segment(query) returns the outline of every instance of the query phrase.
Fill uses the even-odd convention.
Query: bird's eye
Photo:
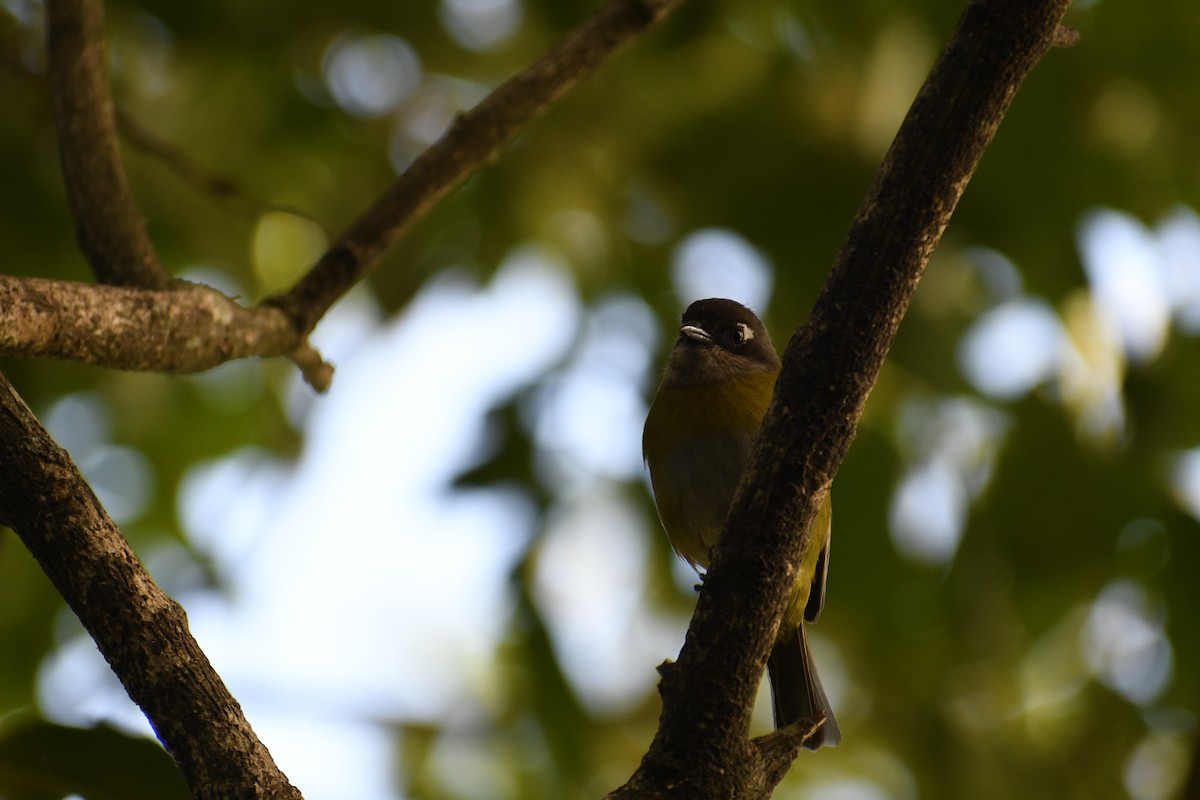
[[[736,345],[740,345],[754,338],[753,330],[746,323],[739,323],[731,330],[730,335],[731,342]]]

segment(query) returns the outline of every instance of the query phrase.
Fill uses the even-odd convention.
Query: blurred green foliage
[[[1112,207],[1152,225],[1179,206],[1200,207],[1200,108],[1194,88],[1200,69],[1200,7],[1190,0],[1146,4],[1091,0],[1067,15],[1083,37],[1077,48],[1051,52],[1020,91],[934,258],[835,486],[835,540],[828,605],[817,631],[839,654],[844,746],[801,757],[778,796],[879,798],[1166,798],[1189,768],[1200,689],[1198,531],[1167,480],[1172,455],[1200,445],[1200,341],[1172,331],[1160,356],[1122,371],[1125,433],[1107,442],[1080,434],[1077,415],[1048,387],[1007,403],[980,398],[958,370],[957,347],[964,332],[990,305],[971,254],[988,247],[1012,259],[1028,292],[1066,316],[1085,284],[1076,237],[1081,218],[1094,207]],[[664,349],[680,307],[667,267],[674,245],[695,229],[718,226],[735,230],[775,264],[775,289],[766,315],[780,345],[804,317],[896,125],[961,10],[959,0],[697,2],[639,40],[523,134],[498,160],[439,206],[387,258],[368,283],[386,312],[399,312],[425,282],[450,267],[486,280],[512,248],[531,241],[558,251],[586,305],[619,291],[643,297],[662,323]],[[351,0],[335,3],[114,1],[106,4],[117,105],[154,136],[233,188],[227,194],[196,187],[162,158],[127,140],[127,169],[162,260],[177,274],[213,276],[250,301],[278,287],[254,263],[254,242],[262,215],[275,208],[298,210],[331,238],[384,187],[438,127],[592,12],[593,1],[525,0],[511,33],[474,50],[447,32],[447,3]],[[239,389],[188,378],[125,374],[72,364],[7,359],[0,366],[38,413],[70,393],[93,392],[112,409],[110,440],[144,455],[154,470],[152,500],[124,529],[139,550],[182,539],[175,494],[188,467],[248,445],[290,458],[301,445],[284,409],[285,364],[253,364]],[[516,570],[512,629],[496,659],[508,699],[484,737],[509,779],[478,797],[597,797],[622,782],[649,743],[659,710],[656,695],[614,714],[597,716],[580,702],[530,594],[528,570]],[[88,280],[65,209],[44,74],[39,3],[10,0],[0,5],[4,68],[0,70],[0,233],[7,274]],[[888,533],[888,509],[896,484],[911,462],[898,419],[910,404],[963,396],[1003,411],[1006,432],[953,558],[931,564],[902,554]],[[143,753],[109,751],[111,733],[20,727],[6,711],[35,707],[37,668],[56,640],[61,605],[15,537],[0,531],[0,757],[19,752],[14,742],[35,735],[85,779],[34,795],[0,784],[0,796],[108,796],[86,788],[110,754],[141,773]],[[1113,582],[1139,587],[1169,641],[1171,673],[1159,692],[1137,704],[1104,684],[1082,660],[1089,608]],[[322,72],[340,36],[399,36],[423,65],[421,85],[388,111],[348,114]],[[539,479],[517,396],[491,414],[500,444],[461,483],[520,486],[546,512],[557,499]],[[460,797],[429,761],[451,730],[402,720],[395,725],[398,781],[413,798]],[[688,608],[693,598],[671,578],[670,552],[656,540],[651,596],[668,608]],[[652,527],[653,509],[639,482],[625,494]]]
[[[123,734],[104,726],[88,730],[57,726],[31,718],[19,719],[10,718],[5,721],[0,737],[0,785],[7,800],[55,800],[73,794],[93,800],[181,800],[189,796],[186,785],[167,754],[152,742]]]

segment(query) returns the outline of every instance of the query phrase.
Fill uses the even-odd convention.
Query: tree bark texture
[[[176,357],[159,348],[149,352],[144,341],[112,339],[145,333],[145,324],[108,325],[105,342],[95,347],[73,335],[50,336],[50,330],[70,328],[65,304],[93,306],[107,298],[60,286],[51,291],[44,285],[0,287],[0,317],[8,328],[9,302],[37,302],[36,295],[56,299],[38,309],[37,331],[29,327],[33,309],[24,306],[25,321],[11,330],[0,330],[0,354],[60,357],[121,369],[192,373],[240,357],[289,355],[318,391],[328,387],[333,371],[307,343],[307,336],[332,305],[372,270],[391,247],[443,197],[496,157],[501,147],[541,113],[591,75],[622,46],[682,4],[683,0],[612,0],[534,63],[504,83],[475,107],[459,116],[444,137],[422,154],[371,206],[358,216],[292,289],[249,310],[231,304],[228,325],[216,327],[216,336],[195,325],[172,334],[157,333],[155,340],[187,331],[192,352]],[[113,108],[103,56],[102,9],[97,0],[48,0],[50,59],[63,172],[82,250],[102,283],[159,290],[187,290],[160,269],[126,182],[116,143]],[[189,298],[172,305],[161,293],[144,296],[113,295],[128,307],[140,308],[143,321],[168,316],[188,320],[204,302]],[[275,318],[281,310],[294,330],[288,347]]]
[[[90,634],[133,700],[143,709],[161,741],[174,758],[196,799],[300,798],[251,729],[240,708],[189,631],[183,607],[162,592],[130,548],[66,452],[51,439],[6,379],[0,374],[0,521],[15,531]]]
[[[302,333],[309,333],[328,309],[376,265],[381,257],[437,202],[496,157],[501,147],[557,100],[594,73],[618,49],[682,4],[682,0],[613,0],[528,67],[504,83],[473,108],[459,116],[443,137],[420,155],[406,171],[342,233],[312,269],[290,291],[270,301],[284,310]]]
[[[797,756],[806,731],[785,729],[749,742],[750,718],[762,672],[792,585],[807,531],[852,440],[865,403],[926,264],[961,195],[1023,79],[1052,46],[1071,40],[1058,25],[1070,0],[974,0],[966,8],[951,39],[914,102],[856,216],[810,316],[791,337],[774,397],[706,579],[678,663],[662,668],[663,709],[658,734],[638,770],[611,798],[767,798]]]
[[[232,359],[259,356],[287,355],[296,347],[299,339],[283,314],[273,308],[245,309],[209,287],[182,284],[179,291],[154,290],[81,284],[74,282],[0,276],[0,305],[4,323],[0,330],[0,355],[63,358],[124,370],[145,370],[172,373],[192,373],[206,370]]]
[[[248,310],[210,289],[172,280],[159,264],[127,184],[116,139],[113,106],[104,55],[103,10],[100,0],[47,0],[49,71],[64,179],[80,248],[103,287],[49,280],[0,277],[0,355],[67,358],[120,369],[194,373],[238,357],[287,355],[319,390],[328,385],[331,369],[307,343],[307,335],[335,301],[353,286],[425,211],[493,157],[521,128],[594,71],[621,46],[680,4],[683,0],[613,0],[546,55],[457,120],[449,132],[356,221],[290,294]],[[141,707],[177,763],[195,798],[297,798],[301,796],[277,767],[188,630],[184,609],[159,589],[105,512],[67,453],[53,442],[6,379],[0,374],[0,522],[16,532],[87,629],[132,698]]]
[[[78,244],[100,283],[166,290],[171,284],[171,278],[162,268],[145,230],[145,222],[130,193],[119,150],[113,106],[104,49],[102,0],[46,0],[49,74],[61,164]]]
[[[1058,24],[1069,0],[974,0],[910,112],[850,230],[811,317],[791,338],[771,410],[705,585],[679,662],[662,668],[663,713],[658,734],[636,774],[612,797],[768,797],[794,760],[811,727],[800,725],[750,741],[749,715],[809,523],[853,437],[859,416],[917,282],[965,186],[1023,78],[1052,45],[1067,40]],[[344,232],[314,268],[289,292],[257,309],[244,309],[208,289],[161,291],[174,284],[159,266],[129,194],[115,143],[98,0],[47,0],[50,58],[64,172],[81,247],[101,282],[141,288],[82,287],[50,281],[0,280],[0,353],[67,357],[120,368],[192,372],[238,356],[287,354],[312,364],[315,354],[302,342],[324,314],[430,207],[490,160],[525,124],[591,73],[621,45],[675,8],[682,0],[614,0],[539,60],[465,114]],[[182,609],[156,587],[66,455],[44,432],[12,388],[0,376],[0,519],[15,529],[93,636],[134,700],[142,706],[198,797],[299,797],[251,731],[235,702],[191,637]],[[149,339],[141,352],[129,346],[133,339]]]

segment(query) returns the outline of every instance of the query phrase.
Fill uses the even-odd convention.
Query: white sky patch
[[[1053,395],[1071,414],[1082,437],[1098,445],[1121,445],[1125,431],[1125,411],[1121,392],[1128,357],[1150,358],[1161,349],[1171,319],[1163,306],[1157,245],[1147,231],[1117,212],[1096,212],[1080,226],[1080,246],[1092,287],[1071,292],[1057,310],[1040,298],[1021,296],[1019,272],[1001,256],[986,251],[974,254],[983,286],[999,303],[982,314],[963,334],[956,352],[960,371],[977,391],[993,399],[1011,402],[1042,386],[1050,386]],[[1123,245],[1125,255],[1100,252],[1110,239],[1118,251]]]
[[[1169,683],[1173,672],[1173,654],[1171,645],[1165,634],[1163,612],[1140,584],[1130,580],[1118,579],[1109,584],[1094,601],[1080,638],[1080,647],[1086,662],[1096,678],[1138,705],[1148,705],[1158,698]]]
[[[347,32],[337,37],[329,46],[323,58],[322,67],[323,75],[330,92],[338,104],[346,111],[357,116],[367,117],[386,115],[403,102],[416,90],[422,81],[423,72],[419,55],[406,41],[394,35],[381,33],[365,34]]]
[[[950,462],[945,459],[937,458],[907,470],[893,493],[889,511],[889,524],[893,542],[901,553],[913,559],[930,563],[944,563],[950,560],[956,551],[965,523],[968,501],[962,482]]]
[[[535,525],[532,507],[518,492],[501,490],[452,491],[447,484],[476,455],[488,408],[560,359],[576,335],[580,309],[566,270],[528,250],[515,253],[484,288],[453,277],[430,282],[404,314],[375,330],[347,328],[332,391],[294,411],[305,427],[304,451],[293,464],[249,448],[193,469],[180,492],[180,516],[196,547],[211,555],[225,593],[182,593],[193,632],[257,728],[291,730],[270,746],[284,771],[294,777],[316,770],[314,754],[341,779],[335,783],[313,776],[306,797],[384,797],[377,789],[391,769],[390,733],[357,722],[363,718],[451,721],[476,718],[496,691],[492,656],[512,609],[507,580]],[[145,732],[146,726],[88,640],[80,636],[65,643],[48,661],[39,686],[47,716],[70,724],[112,718]],[[327,757],[348,747],[382,760],[371,769]],[[327,740],[349,725],[353,739]]]
[[[1066,344],[1063,326],[1058,316],[1046,302],[1035,299],[1020,298],[1008,301],[984,313],[966,332],[960,341],[958,355],[960,369],[971,384],[982,393],[990,397],[1003,400],[1018,399],[1036,387],[1055,378],[1061,366]]]
[[[615,712],[642,699],[659,678],[653,666],[678,652],[688,623],[686,616],[670,617],[648,613],[645,595],[647,562],[649,558],[644,520],[622,498],[610,492],[592,491],[558,509],[549,525],[538,552],[535,577],[535,599],[550,628],[559,659],[583,699],[597,713]]]
[[[1001,255],[986,251],[973,251],[980,281],[990,298],[1001,302],[980,316],[963,336],[958,349],[959,370],[978,391],[997,400],[1015,401],[1041,385],[1051,385],[1058,400],[1070,411],[1083,438],[1102,445],[1119,447],[1126,439],[1126,423],[1122,389],[1129,363],[1149,362],[1161,354],[1174,319],[1183,333],[1200,333],[1200,218],[1191,209],[1179,208],[1152,230],[1128,214],[1108,209],[1095,210],[1084,217],[1077,229],[1078,248],[1089,287],[1067,294],[1057,310],[1041,299],[1022,296],[1019,271]]]
[[[707,228],[695,231],[682,239],[673,253],[671,272],[675,292],[685,306],[698,299],[720,297],[733,299],[761,313],[770,295],[774,280],[774,270],[767,257],[736,232],[721,228]]]
[[[1123,771],[1123,785],[1133,800],[1171,800],[1180,796],[1180,791],[1188,774],[1190,760],[1190,751],[1181,737],[1152,734],[1142,740],[1130,756]]]
[[[54,439],[68,451],[109,515],[119,525],[135,521],[145,510],[155,493],[155,469],[139,450],[112,443],[110,413],[106,402],[97,394],[87,392],[69,395],[55,402],[43,415],[45,427]]]
[[[280,764],[291,783],[301,789],[306,798],[353,798],[357,800],[398,800],[388,771],[379,769],[379,765],[390,763],[395,747],[390,734],[377,725],[334,717],[315,717],[303,712],[289,717],[286,713],[254,722],[255,731],[268,746],[272,755]]]
[[[545,382],[521,411],[538,447],[539,470],[548,487],[589,486],[596,478],[627,479],[642,474],[641,431],[647,411],[643,390],[653,366],[651,359],[659,334],[653,313],[641,299],[622,294],[600,300],[587,318],[579,345],[566,367]]]
[[[963,254],[969,260],[976,278],[986,294],[990,304],[995,305],[1020,298],[1024,293],[1024,284],[1023,277],[1014,263],[1001,252],[989,248],[975,247],[966,249]]]
[[[787,794],[789,798],[808,800],[916,800],[918,795],[916,779],[909,767],[894,753],[887,749],[859,740],[853,752],[839,751],[839,755],[845,753],[845,758],[819,772],[813,770],[803,777],[796,790]]]
[[[1200,447],[1176,455],[1172,460],[1170,469],[1169,482],[1177,503],[1195,519],[1200,520]]]
[[[989,484],[1001,444],[1009,426],[1008,415],[977,401],[957,396],[929,402],[913,399],[900,408],[898,439],[907,464],[893,492],[889,509],[889,527],[893,542],[899,552],[911,558],[929,563],[945,563],[953,558],[965,527],[970,504]]]
[[[824,779],[810,783],[798,795],[803,800],[836,800],[890,800],[893,796],[877,783],[863,778],[846,778]]]
[[[1079,248],[1094,300],[1100,312],[1113,320],[1126,353],[1132,361],[1140,362],[1155,358],[1162,349],[1170,323],[1170,308],[1165,285],[1165,269],[1155,237],[1137,220],[1126,214],[1110,210],[1098,210],[1087,215],[1079,226]]]
[[[442,0],[439,6],[439,14],[446,30],[463,46],[476,51],[488,50],[502,43],[516,32],[523,18],[523,6],[519,0]]]
[[[40,415],[44,426],[57,442],[75,458],[106,445],[111,433],[111,420],[107,405],[93,393],[86,392],[68,395],[58,400]]]
[[[1177,324],[1184,333],[1195,334],[1200,333],[1200,217],[1190,208],[1180,207],[1160,222],[1156,229],[1164,267],[1166,291]]]

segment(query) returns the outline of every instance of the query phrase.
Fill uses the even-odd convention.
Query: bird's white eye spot
[[[737,323],[738,337],[741,342],[749,341],[754,338],[754,333],[751,327],[744,323]]]

